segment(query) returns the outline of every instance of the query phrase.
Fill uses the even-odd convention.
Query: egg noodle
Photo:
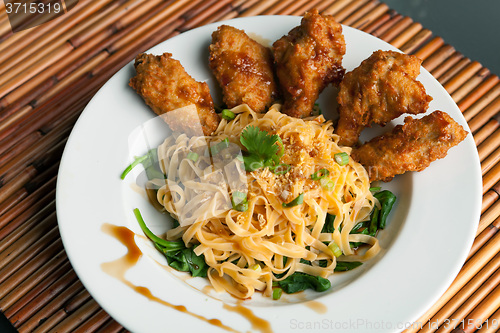
[[[333,274],[337,261],[365,261],[376,255],[380,249],[377,238],[364,234],[350,234],[351,230],[360,222],[369,220],[371,211],[380,204],[370,191],[370,184],[367,172],[361,165],[350,158],[345,166],[335,162],[334,155],[341,152],[350,153],[351,148],[338,146],[339,137],[333,133],[333,124],[322,116],[299,119],[280,113],[280,104],[274,104],[267,113],[257,114],[244,104],[230,110],[237,116],[231,121],[223,119],[213,136],[189,137],[185,134],[175,133],[164,141],[157,149],[161,169],[166,179],[149,181],[157,189],[156,200],[181,224],[167,232],[167,240],[182,239],[187,246],[195,246],[194,253],[203,255],[209,267],[207,276],[216,291],[226,291],[236,297],[244,299],[251,297],[256,290],[267,296],[272,294],[273,281],[280,281],[297,271],[326,278]],[[247,173],[241,157],[243,146],[240,142],[240,135],[247,126],[255,126],[271,135],[276,134],[281,138],[284,152],[279,161],[288,167],[278,172],[265,167]],[[249,207],[243,212],[233,208],[231,199],[235,192],[244,193]],[[335,215],[333,232],[323,232],[327,214]],[[327,182],[315,180],[312,176],[327,169]],[[366,251],[358,251],[352,248],[350,242],[366,243]],[[302,194],[303,202],[290,207],[285,205]],[[333,242],[343,252],[338,258],[331,249]],[[214,150],[220,142],[227,142],[225,149],[214,154]],[[192,151],[198,151],[197,158],[187,158]]]

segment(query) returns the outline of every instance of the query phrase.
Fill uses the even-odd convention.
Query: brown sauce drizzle
[[[142,255],[142,254],[134,239],[135,233],[123,226],[116,226],[105,222],[102,226],[102,231],[116,238],[126,247],[128,251],[124,256],[113,261],[101,264],[101,268],[104,272],[120,281],[126,285],[150,300],[169,307],[173,309],[187,314],[213,325],[231,332],[239,332],[225,325],[218,319],[209,319],[189,311],[182,305],[175,305],[165,301],[153,295],[149,289],[145,287],[135,285],[126,279],[125,278],[125,273],[136,264]]]
[[[239,304],[232,306],[224,303],[223,305],[224,309],[237,313],[241,315],[247,319],[251,324],[252,328],[256,329],[263,333],[272,333],[272,329],[269,322],[265,320],[254,315],[254,313],[249,309]]]
[[[324,314],[328,311],[328,307],[324,304],[320,302],[316,301],[306,301],[308,302],[304,302],[303,304],[314,311],[319,314]]]

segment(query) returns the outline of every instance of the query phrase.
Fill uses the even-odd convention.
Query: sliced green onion
[[[323,179],[323,178],[328,176],[330,172],[329,171],[328,169],[324,168],[317,171],[313,174],[311,175],[311,179],[314,180],[318,180]]]
[[[269,167],[269,168],[273,173],[277,175],[281,175],[285,174],[290,171],[291,167],[291,166],[287,164],[281,163],[282,164],[277,164],[279,165]]]
[[[341,153],[336,153],[334,156],[335,161],[341,166],[348,164],[349,160],[349,155],[345,152],[339,152]]]
[[[381,187],[372,187],[368,189],[372,192],[377,192],[381,190]]]
[[[140,157],[136,157],[134,161],[124,170],[120,177],[123,180],[130,171],[139,164],[143,162],[149,158],[149,154],[147,154],[145,155]]]
[[[280,288],[274,288],[273,291],[272,296],[273,300],[279,300],[281,298],[283,290]]]
[[[238,211],[244,212],[249,209],[248,208],[247,194],[243,192],[238,191],[234,191],[232,195],[232,200],[231,198],[233,209],[234,209]]]
[[[320,184],[322,188],[328,191],[332,191],[334,189],[335,185],[335,183],[329,178],[324,178],[320,179]]]
[[[172,250],[176,250],[185,248],[184,242],[180,241],[168,241],[161,238],[155,235],[146,225],[138,208],[135,208],[133,211],[136,218],[142,230],[146,235],[149,238],[156,244],[161,246],[164,248],[168,249],[170,251]]]
[[[199,156],[197,153],[193,152],[189,152],[187,155],[187,159],[192,160],[194,162],[196,162],[198,160]]]
[[[259,272],[261,271],[261,266],[259,264],[255,264],[249,268],[253,269],[252,270]]]
[[[333,242],[329,244],[328,247],[335,256],[336,257],[338,257],[342,255],[343,254],[342,251],[338,245],[334,242]]]
[[[234,119],[236,115],[231,111],[228,109],[223,109],[221,115],[222,118],[228,120],[228,121]]]
[[[283,203],[282,206],[287,208],[292,207],[299,205],[303,203],[304,193],[302,193],[293,200],[288,203]]]

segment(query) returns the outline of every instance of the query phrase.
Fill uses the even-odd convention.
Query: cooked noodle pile
[[[226,291],[238,298],[250,298],[256,290],[271,296],[273,281],[281,280],[297,271],[326,278],[332,274],[338,261],[365,261],[377,254],[379,247],[377,238],[363,234],[349,234],[358,222],[369,220],[373,209],[378,203],[369,190],[370,184],[366,170],[352,159],[344,166],[335,162],[334,155],[340,152],[350,153],[350,148],[337,146],[339,137],[333,133],[332,123],[321,116],[304,119],[293,118],[279,112],[280,105],[275,105],[265,114],[256,114],[244,104],[231,110],[237,115],[233,121],[222,120],[215,134],[210,137],[189,137],[184,134],[174,134],[158,147],[158,159],[166,179],[151,181],[158,187],[157,200],[179,222],[179,226],[167,232],[167,240],[182,239],[187,246],[196,246],[195,253],[204,256],[209,267],[208,278],[216,291]],[[240,134],[248,126],[255,126],[271,134],[277,134],[283,142],[284,153],[279,162],[291,167],[281,172],[273,172],[267,167],[246,173],[241,156]],[[236,191],[247,194],[248,208],[245,212],[232,209],[231,197]],[[310,177],[322,169],[328,169],[329,187]],[[334,215],[334,233],[322,232],[327,213]],[[358,252],[350,247],[350,242],[367,243],[367,250]],[[290,207],[282,206],[303,193],[303,203]],[[341,249],[343,253],[338,259],[327,245],[334,243]],[[226,142],[225,149],[213,152],[220,142]],[[196,152],[197,158],[187,158],[190,152]]]

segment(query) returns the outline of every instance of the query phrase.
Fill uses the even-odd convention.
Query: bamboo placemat
[[[500,216],[500,79],[479,63],[463,56],[441,38],[408,17],[402,16],[377,0],[264,0],[200,0],[182,1],[138,0],[80,0],[76,7],[63,16],[31,29],[12,34],[4,5],[0,4],[0,309],[20,332],[120,332],[126,330],[100,308],[81,284],[68,261],[59,236],[55,211],[55,186],[60,157],[68,136],[79,114],[101,85],[138,53],[181,32],[212,22],[243,16],[266,15],[300,15],[314,7],[333,16],[341,23],[363,30],[388,42],[407,53],[414,54],[424,60],[423,64],[443,85],[457,103],[469,124],[479,151],[483,177],[483,202],[481,219],[474,243],[466,263],[449,289],[419,320],[423,327],[414,326],[406,332],[494,332],[493,323],[500,320]]]

